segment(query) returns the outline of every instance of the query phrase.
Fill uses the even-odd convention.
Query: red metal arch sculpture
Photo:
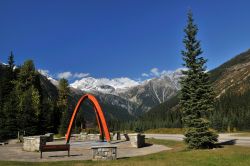
[[[98,125],[100,132],[101,137],[103,138],[103,132],[104,132],[106,140],[109,142],[110,142],[110,135],[105,118],[102,110],[97,100],[93,95],[87,94],[81,97],[76,106],[72,115],[68,128],[66,136],[66,142],[69,143],[71,134],[72,126],[76,117],[77,114],[79,110],[79,108],[81,104],[85,99],[89,99],[93,104],[95,112]]]

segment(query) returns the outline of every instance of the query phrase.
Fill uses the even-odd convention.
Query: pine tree
[[[64,79],[60,79],[59,84],[59,91],[58,104],[59,110],[60,110],[62,115],[61,118],[61,122],[59,132],[60,134],[64,135],[66,132],[70,118],[69,112],[69,108],[68,106],[69,104],[68,99],[70,91],[68,82],[67,80],[63,78]]]
[[[202,52],[200,45],[200,43],[196,38],[198,27],[194,23],[192,12],[188,12],[188,21],[187,25],[184,30],[185,36],[183,42],[186,50],[182,51],[183,59],[185,63],[183,65],[188,69],[183,72],[184,76],[181,81],[181,85],[182,87],[181,92],[180,103],[183,116],[182,120],[186,129],[185,136],[186,136],[185,141],[190,149],[195,149],[208,148],[212,148],[217,141],[217,135],[210,128],[210,123],[207,118],[210,112],[213,111],[214,100],[214,96],[212,88],[209,82],[209,76],[206,70],[205,64],[207,60],[200,56]]]

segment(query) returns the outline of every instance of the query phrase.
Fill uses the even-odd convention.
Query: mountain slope
[[[243,130],[249,130],[250,128],[250,81],[250,50],[249,50],[236,56],[230,60],[216,68],[210,71],[210,78],[213,87],[215,91],[216,98],[215,103],[215,111],[211,113],[210,117],[213,127],[221,131],[226,130],[230,130],[233,128]],[[164,112],[170,112],[174,110],[180,113],[178,107],[178,102],[172,107],[166,107],[170,103],[166,102],[162,104],[153,108],[146,114],[142,117],[146,117],[153,113],[161,115],[163,111]],[[155,120],[157,121],[162,120],[161,116],[156,116],[160,119]],[[178,96],[174,96],[171,100],[175,100]]]
[[[121,121],[133,119],[133,117],[121,103],[124,103],[123,99],[118,100],[115,96],[116,100],[113,100],[113,103],[109,103],[109,100],[105,99],[107,98],[111,99],[112,97],[113,96],[98,94],[100,95],[94,94],[97,98],[102,108],[104,113],[107,120],[112,119],[119,120]],[[53,100],[56,100],[58,93],[57,87],[51,83],[52,82],[45,77],[46,76],[40,75],[40,80],[43,91],[44,94]],[[92,103],[91,103],[87,101],[83,103],[81,108],[80,109],[79,114],[83,114],[84,118],[87,122],[87,123],[91,123],[96,120],[95,119],[95,115]],[[73,88],[70,88],[69,106],[70,110],[68,111],[72,112],[81,96],[87,93]]]
[[[138,104],[140,109],[144,112],[146,112],[151,108],[166,101],[176,94],[179,88],[179,85],[177,81],[180,77],[181,76],[179,73],[175,75],[177,77],[172,78],[168,75],[164,75],[159,78],[154,78],[150,80],[146,81],[142,84],[138,86],[131,88],[126,91],[122,93],[119,93],[119,97],[120,96],[130,101],[134,102]]]
[[[213,83],[217,97],[218,98],[230,88],[234,93],[238,94],[242,94],[247,90],[249,89],[250,69],[250,50],[247,51],[242,53],[233,58],[232,59],[211,71],[211,80]]]
[[[130,114],[134,116],[140,115],[144,112],[146,112],[151,108],[163,102],[168,100],[171,96],[175,95],[179,88],[179,80],[182,75],[181,73],[181,69],[178,69],[177,71],[165,73],[159,77],[146,80],[142,82],[135,81],[125,77],[123,78],[108,79],[104,78],[97,79],[92,77],[87,77],[80,80],[77,80],[70,85],[74,88],[82,90],[83,92],[87,92],[95,94],[101,97],[100,100],[105,100],[105,103],[126,109]]]

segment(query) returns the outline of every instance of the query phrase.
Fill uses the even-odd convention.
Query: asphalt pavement
[[[227,134],[229,133],[222,133],[224,134],[219,134],[219,143],[226,143],[231,144],[229,143],[235,142],[235,145],[243,146],[247,146],[250,147],[250,137],[244,137],[238,136],[236,135],[240,133]],[[184,135],[180,134],[145,134],[146,138],[153,138],[158,139],[169,140],[182,141],[184,139]]]

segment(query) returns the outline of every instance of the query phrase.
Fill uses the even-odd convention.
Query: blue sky
[[[218,1],[214,0],[130,0],[70,0],[66,1],[60,0],[0,0],[0,60],[5,62],[10,51],[13,50],[17,64],[21,64],[27,59],[34,59],[37,69],[46,69],[53,75],[63,72],[70,72],[76,78],[77,74],[88,73],[94,77],[105,77],[109,78],[122,77],[126,76],[134,79],[143,78],[142,73],[150,73],[150,69],[157,68],[159,73],[163,70],[174,70],[180,67],[182,63],[180,51],[183,47],[182,40],[184,35],[183,30],[186,23],[186,14],[188,9],[192,9],[195,20],[199,27],[199,35],[204,53],[203,55],[208,59],[208,70],[216,67],[236,55],[250,48],[250,1],[246,0],[222,0]]]

